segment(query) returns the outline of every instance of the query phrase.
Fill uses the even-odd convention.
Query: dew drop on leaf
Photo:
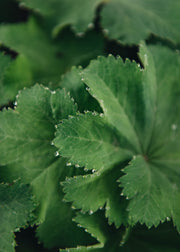
[[[60,155],[58,151],[56,151],[55,154],[56,157]]]
[[[171,129],[175,131],[177,129],[177,125],[176,124],[172,124],[171,127]]]

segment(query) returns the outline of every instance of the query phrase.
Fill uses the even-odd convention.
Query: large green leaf
[[[1,221],[0,230],[0,251],[5,252],[11,252],[15,251],[14,249],[15,243],[14,238],[15,238],[13,233],[22,227],[24,227],[30,219],[29,217],[31,213],[34,209],[34,202],[33,204],[32,195],[29,186],[20,184],[19,182],[16,182],[11,185],[5,184],[0,184],[0,223]]]
[[[72,115],[76,113],[76,107],[70,97],[66,94],[64,90],[53,92],[39,85],[37,85],[30,89],[26,89],[20,93],[17,99],[17,107],[13,110],[5,110],[0,113],[0,140],[1,144],[0,165],[1,163],[0,175],[1,181],[11,181],[16,178],[20,177],[24,183],[30,183],[32,187],[33,193],[39,203],[35,213],[37,217],[36,224],[40,224],[37,234],[46,247],[52,247],[57,246],[61,247],[76,246],[79,244],[87,244],[87,241],[91,243],[92,241],[86,233],[76,227],[75,223],[72,223],[73,212],[68,204],[61,201],[64,195],[59,184],[66,176],[70,176],[75,173],[73,168],[66,173],[66,160],[60,158],[56,148],[53,145],[52,141],[54,137],[55,126],[61,119],[66,118],[70,114]],[[54,231],[49,234],[49,229]]]
[[[105,170],[113,171],[113,164],[119,164],[119,169],[122,169],[122,160],[115,159],[117,154],[115,150],[112,152],[101,147],[105,141],[111,149],[116,148],[120,159],[126,149],[135,156],[130,164],[126,166],[124,170],[127,174],[120,179],[121,185],[124,189],[122,195],[130,199],[128,208],[129,212],[129,223],[134,224],[139,221],[146,224],[149,228],[153,225],[158,225],[160,221],[172,218],[179,231],[180,229],[180,216],[178,212],[180,198],[179,177],[180,179],[179,160],[180,149],[179,142],[179,131],[180,109],[179,104],[180,84],[179,86],[180,73],[178,70],[180,66],[180,58],[178,53],[159,46],[153,46],[148,49],[142,42],[140,48],[140,57],[145,69],[141,69],[135,62],[126,61],[124,62],[119,58],[115,59],[112,55],[107,58],[101,57],[97,60],[92,61],[90,64],[82,73],[83,80],[88,87],[90,94],[97,99],[101,106],[104,113],[102,118],[98,115],[89,117],[81,115],[65,121],[59,125],[55,142],[62,155],[69,158],[71,163],[77,163],[91,169],[95,169],[95,174],[82,177],[78,177],[70,180],[65,183],[66,200],[74,202],[75,207],[87,210],[95,210],[105,202],[106,186],[101,183],[101,179],[105,182],[104,174]],[[95,191],[100,192],[97,196],[96,203],[89,204],[81,195],[88,195],[91,199],[95,198]],[[100,137],[102,144],[95,147],[95,140]],[[111,198],[114,198],[115,188],[111,187]],[[71,147],[67,148],[69,141],[71,139]],[[116,142],[112,137],[116,133]],[[120,222],[122,216],[120,213],[118,217]],[[108,163],[108,155],[112,163]],[[83,193],[77,196],[79,190]],[[89,142],[90,138],[94,142]],[[112,162],[114,158],[117,162]],[[82,142],[88,139],[88,142]],[[101,154],[104,153],[105,157]]]
[[[21,4],[26,6],[39,13],[44,16],[51,21],[52,25],[55,26],[55,29],[58,30],[62,28],[63,26],[68,25],[72,25],[72,28],[77,32],[84,32],[88,27],[88,25],[92,23],[94,18],[95,18],[95,13],[96,9],[100,3],[104,2],[106,1],[100,0],[93,0],[89,1],[79,0],[74,1],[72,0],[46,0],[45,2],[42,0],[20,0]]]
[[[163,0],[155,1],[157,0],[151,0],[147,1],[141,0],[110,0],[103,9],[101,13],[101,25],[105,30],[108,36],[112,39],[116,39],[122,42],[130,44],[137,44],[140,40],[147,39],[150,34],[154,34],[162,38],[168,39],[176,43],[180,43],[180,35],[179,31],[180,21],[179,16],[180,8],[180,4],[179,0],[166,0],[166,2]]]

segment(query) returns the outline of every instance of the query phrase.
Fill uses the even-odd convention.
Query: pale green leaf
[[[18,182],[16,182],[11,185],[5,184],[0,184],[0,224],[1,222],[0,229],[0,251],[5,252],[11,252],[15,251],[14,248],[15,244],[14,235],[13,231],[14,232],[21,228],[25,226],[30,219],[30,215],[34,208],[34,204],[32,198],[32,194],[31,194],[29,186],[25,185],[22,185]]]
[[[104,7],[101,13],[101,24],[104,30],[107,34],[109,38],[118,40],[124,43],[133,44],[138,44],[140,40],[146,39],[151,35],[149,34],[154,34],[162,38],[168,39],[176,43],[180,43],[180,35],[179,31],[180,21],[179,16],[180,8],[180,4],[179,0],[166,0],[166,2],[163,0],[155,1],[157,0],[151,0],[147,1],[141,0],[110,0]]]

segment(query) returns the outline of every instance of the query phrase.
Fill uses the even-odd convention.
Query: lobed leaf
[[[72,221],[73,213],[69,205],[62,202],[63,194],[62,189],[59,185],[60,181],[65,179],[66,174],[70,176],[75,173],[73,168],[66,173],[66,160],[59,157],[57,150],[52,143],[54,136],[55,129],[54,125],[58,123],[63,118],[67,118],[68,114],[76,114],[76,107],[70,97],[66,94],[64,90],[58,90],[52,93],[50,90],[39,85],[36,85],[30,89],[26,89],[20,93],[17,99],[17,106],[15,110],[5,110],[0,113],[0,140],[1,144],[0,163],[1,164],[0,175],[1,181],[12,181],[20,177],[24,183],[31,183],[33,194],[36,198],[39,205],[35,212],[37,217],[35,222],[40,225],[38,229],[37,234],[41,241],[48,247],[61,246],[59,247],[74,246],[80,244],[85,245],[87,241],[91,243],[92,239],[82,230],[78,229]],[[55,230],[49,235],[50,229]],[[71,234],[76,232],[76,236]],[[60,235],[63,239],[58,239]],[[64,227],[66,222],[66,229]]]
[[[147,1],[139,0],[111,0],[106,4],[101,12],[101,24],[109,38],[118,40],[124,43],[131,44],[138,44],[142,40],[146,40],[152,33],[158,36],[172,41],[177,44],[180,42],[180,36],[179,29],[180,23],[179,19],[180,3],[178,0],[170,1],[172,0],[167,0],[165,5],[163,0],[159,0],[158,2],[154,0]]]
[[[123,195],[130,199],[128,208],[129,212],[129,223],[134,225],[138,222],[143,223],[150,227],[166,220],[172,218],[179,231],[180,226],[177,208],[180,200],[179,175],[179,153],[180,149],[179,142],[179,81],[180,77],[177,68],[180,64],[179,54],[175,53],[168,49],[157,46],[153,46],[148,48],[141,42],[140,49],[140,57],[144,65],[144,69],[140,69],[135,62],[126,61],[124,64],[120,58],[116,59],[110,55],[108,58],[101,57],[97,60],[92,61],[88,67],[82,72],[83,80],[88,87],[90,94],[98,100],[104,112],[104,117],[94,116],[94,120],[90,116],[84,115],[77,116],[59,125],[55,142],[62,155],[69,158],[70,162],[75,163],[79,161],[79,165],[85,166],[89,169],[95,169],[96,173],[82,177],[73,178],[66,181],[64,184],[66,195],[66,200],[73,202],[75,207],[86,211],[90,210],[95,211],[104,205],[108,197],[106,193],[107,189],[105,183],[104,170],[113,172],[113,165],[117,164],[121,170],[122,161],[129,159],[121,159],[121,154],[125,150],[134,155],[133,160],[124,169],[126,175],[119,179],[123,188]],[[101,143],[107,142],[110,149],[105,149],[101,147],[107,145],[94,145],[94,141],[89,143],[89,139],[97,139],[100,135]],[[113,221],[120,224],[122,213],[119,212],[119,216],[114,215],[114,213],[106,216],[117,216]],[[109,199],[114,199],[116,190],[110,182],[111,195]],[[112,149],[115,142],[120,148],[117,155],[120,159],[116,159],[116,152]],[[106,154],[106,157],[100,158],[101,151]],[[85,197],[86,193],[92,201],[88,202]],[[95,199],[95,191],[98,191],[99,198]],[[117,134],[116,141],[112,139],[113,134]],[[76,195],[80,190],[82,194]],[[168,66],[171,60],[171,67]],[[109,163],[109,158],[113,163]]]

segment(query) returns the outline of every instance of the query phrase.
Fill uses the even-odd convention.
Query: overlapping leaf
[[[55,88],[60,80],[62,74],[64,73],[74,65],[82,64],[83,66],[87,64],[91,58],[103,53],[104,45],[104,41],[102,35],[97,34],[95,31],[90,31],[82,38],[78,38],[68,29],[63,30],[56,40],[53,40],[50,35],[47,28],[33,17],[30,17],[27,23],[9,24],[2,24],[0,27],[0,43],[16,51],[19,55],[17,59],[13,63],[4,81],[5,89],[3,94],[4,100],[7,95],[9,99],[14,99],[17,91],[24,87],[31,85],[37,82],[52,86]]]
[[[14,238],[15,238],[13,233],[22,227],[24,227],[30,219],[29,217],[31,212],[34,210],[34,204],[32,199],[32,195],[29,186],[25,185],[21,185],[19,182],[15,182],[15,183],[11,185],[5,184],[0,184],[0,223],[1,221],[0,230],[0,251],[7,252],[11,252],[15,251],[14,249],[15,243]]]
[[[100,0],[93,0],[89,1],[79,0],[74,1],[72,0],[46,0],[45,2],[41,0],[20,0],[21,4],[26,6],[30,8],[44,16],[51,21],[52,25],[55,26],[56,30],[62,29],[61,28],[65,25],[72,25],[72,28],[77,32],[83,32],[87,29],[88,25],[92,23],[94,18],[95,18],[95,13],[96,9],[100,3],[104,2],[106,1]]]
[[[64,180],[66,176],[70,176],[75,173],[73,168],[67,171],[66,160],[58,157],[57,149],[51,144],[54,137],[55,126],[62,118],[66,118],[68,114],[76,114],[76,107],[73,102],[64,90],[60,91],[52,92],[48,89],[38,85],[30,89],[27,89],[20,93],[17,102],[17,108],[14,110],[5,110],[0,113],[0,140],[1,144],[0,165],[1,163],[0,175],[1,181],[11,181],[16,178],[20,177],[24,183],[31,183],[33,193],[39,203],[38,208],[35,213],[37,217],[36,224],[42,223],[39,227],[38,232],[38,236],[47,248],[56,246],[63,247],[91,243],[92,239],[72,222],[73,213],[69,205],[61,202],[64,195],[59,185],[60,181]],[[49,230],[54,230],[50,235]]]
[[[119,247],[121,239],[123,238],[124,230],[118,229],[117,229],[113,226],[108,225],[107,221],[104,217],[104,211],[99,211],[92,215],[86,214],[78,214],[75,219],[75,220],[81,228],[82,227],[86,228],[85,230],[98,240],[99,243],[94,244],[96,245],[84,247],[83,246],[71,249],[68,250],[70,251],[89,251],[98,252],[103,251],[101,252],[110,251],[112,252],[119,251]],[[59,250],[62,251],[69,251],[67,250]]]
[[[86,87],[82,80],[81,79],[80,73],[82,69],[81,67],[77,68],[76,67],[72,67],[71,71],[70,71],[64,75],[61,81],[60,85],[61,87],[66,89],[66,91],[70,92],[71,95],[74,99],[78,106],[78,111],[82,112],[90,110],[91,111],[103,112],[102,111],[98,102],[86,91]]]
[[[103,9],[101,13],[101,23],[107,34],[110,38],[119,40],[119,41],[130,44],[137,44],[140,40],[147,39],[150,34],[154,34],[162,38],[168,39],[176,43],[180,43],[180,35],[179,31],[180,21],[179,16],[180,8],[180,4],[179,0],[173,0],[175,1],[167,0],[165,2],[162,0],[157,1],[153,0],[148,1],[140,0],[110,0],[107,4]]]
[[[172,217],[175,225],[180,229],[179,215],[176,210],[180,201],[179,174],[179,155],[180,151],[179,140],[179,91],[180,87],[179,82],[180,77],[177,66],[180,66],[180,58],[178,53],[175,53],[168,49],[155,46],[149,49],[151,54],[145,46],[141,44],[140,56],[145,68],[141,69],[135,62],[126,61],[125,64],[120,58],[116,59],[111,56],[107,58],[102,57],[92,63],[82,72],[83,80],[89,88],[89,92],[99,101],[104,113],[104,117],[81,115],[66,121],[59,125],[55,142],[60,151],[63,156],[70,158],[71,163],[76,163],[96,171],[94,174],[71,179],[65,183],[66,200],[73,201],[75,206],[84,210],[96,210],[101,205],[105,202],[104,197],[107,187],[101,184],[101,178],[105,181],[103,176],[106,169],[112,172],[114,164],[121,163],[123,159],[128,160],[128,156],[124,156],[124,150],[134,154],[134,158],[130,165],[126,166],[125,171],[127,174],[120,179],[120,186],[124,188],[122,194],[131,199],[128,207],[129,215],[129,221],[132,225],[138,222],[144,223],[149,227],[160,224],[159,222]],[[76,193],[80,190],[83,195],[89,195],[92,203],[92,209],[88,201]],[[111,187],[111,193],[110,197],[113,198],[117,189]],[[110,144],[112,152],[104,147],[104,142]],[[117,155],[120,159],[115,159],[115,163],[113,160]],[[112,136],[116,133],[116,141]],[[67,148],[70,140],[71,146]],[[113,163],[107,162],[109,158]],[[119,214],[119,220],[123,217]],[[118,223],[116,218],[113,222]],[[171,67],[168,66],[171,61]],[[95,194],[98,190],[98,196]],[[100,143],[97,139],[101,139]]]
[[[176,230],[172,228],[172,223],[169,222],[162,225],[162,224],[157,228],[148,229],[144,226],[137,225],[133,228],[131,227],[116,229],[112,226],[107,225],[107,220],[103,216],[103,211],[100,211],[90,216],[91,215],[86,214],[80,214],[74,219],[81,226],[85,228],[87,232],[94,236],[100,242],[92,246],[74,248],[66,250],[59,250],[67,252],[70,251],[74,252],[78,251],[87,252],[85,251],[100,252],[117,252],[115,251],[122,252],[142,251],[149,252],[164,252],[162,251],[171,252],[178,252],[180,247],[179,243],[180,237]]]

